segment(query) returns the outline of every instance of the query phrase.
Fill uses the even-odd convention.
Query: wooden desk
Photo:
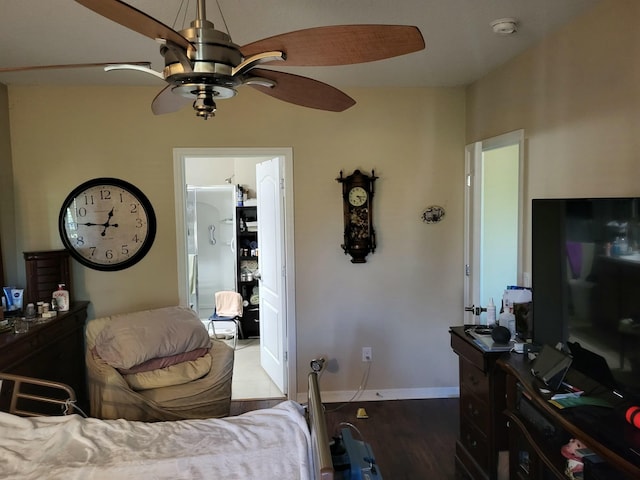
[[[75,390],[78,400],[78,405],[87,412],[88,402],[86,383],[86,371],[84,359],[84,327],[87,316],[87,307],[90,302],[74,302],[68,312],[59,312],[57,316],[45,323],[33,325],[27,333],[22,334],[4,333],[0,334],[0,371],[15,374],[62,382],[67,384]]]
[[[541,385],[531,374],[531,363],[524,354],[483,352],[461,326],[450,328],[452,349],[459,355],[460,369],[460,436],[456,445],[456,465],[458,477],[468,479],[497,479],[499,452],[509,451],[509,478],[514,479],[566,479],[565,471],[566,459],[560,454],[560,447],[568,442],[570,438],[578,438],[602,459],[613,472],[613,476],[608,478],[640,479],[640,456],[632,452],[640,452],[640,431],[627,424],[623,419],[624,406],[610,390],[577,371],[571,369],[567,375],[567,382],[580,388],[590,395],[608,399],[617,408],[609,409],[601,407],[579,407],[560,409],[552,405],[539,389]],[[523,468],[523,458],[528,460]]]
[[[511,354],[500,358],[497,363],[499,367],[506,375],[506,408],[504,414],[509,420],[509,450],[511,478],[567,478],[564,472],[566,460],[560,453],[560,447],[573,438],[577,438],[602,459],[614,473],[611,478],[640,479],[640,431],[623,421],[626,402],[614,395],[611,390],[577,371],[571,369],[566,376],[567,382],[583,390],[587,395],[608,401],[614,408],[584,406],[559,409],[549,402],[549,395],[541,393],[540,388],[544,386],[530,374],[531,363],[525,355]],[[529,459],[528,473],[524,472],[519,459],[521,452],[526,452]],[[541,428],[540,422],[546,422],[556,432],[552,433]],[[523,410],[522,397],[526,399],[528,413]]]

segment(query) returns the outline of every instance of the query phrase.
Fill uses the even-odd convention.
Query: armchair
[[[106,419],[124,418],[128,420],[157,421],[229,416],[234,350],[223,342],[210,339],[206,329],[195,312],[185,307],[165,307],[157,309],[114,315],[89,321],[86,327],[86,358],[91,416]]]

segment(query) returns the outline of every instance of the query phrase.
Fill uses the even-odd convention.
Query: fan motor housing
[[[232,77],[232,68],[241,63],[243,58],[238,45],[234,44],[228,35],[223,32],[216,30],[211,22],[203,21],[204,27],[192,27],[179,32],[195,46],[195,50],[187,51],[187,57],[192,66],[192,71],[186,71],[180,60],[179,55],[166,45],[160,48],[165,60],[165,66],[163,73],[166,80],[175,86],[174,91],[186,96],[190,96],[204,90],[212,92],[216,98],[230,98],[236,94],[235,88],[241,84],[241,79]]]

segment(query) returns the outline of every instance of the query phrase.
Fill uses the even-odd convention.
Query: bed
[[[41,416],[32,407],[42,401],[63,413],[73,411],[74,392],[64,385],[34,380],[0,373],[0,387],[7,412],[0,412],[0,477],[27,479],[193,479],[206,478],[243,479],[332,480],[334,475],[324,416],[316,374],[312,372],[309,376],[309,400],[306,408],[295,402],[287,400],[272,408],[254,411],[235,417],[170,421],[150,423],[135,421],[86,418],[79,414]],[[52,388],[63,387],[62,394],[42,394],[38,388]]]

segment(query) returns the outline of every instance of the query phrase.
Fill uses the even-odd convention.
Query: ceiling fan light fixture
[[[198,94],[196,99],[193,103],[193,108],[196,112],[196,115],[206,120],[210,118],[215,116],[215,112],[217,107],[215,102],[213,98],[214,96],[213,92],[204,91],[200,91]]]
[[[495,34],[505,36],[513,34],[517,32],[518,23],[515,18],[503,18],[495,20],[491,23],[492,30]]]

